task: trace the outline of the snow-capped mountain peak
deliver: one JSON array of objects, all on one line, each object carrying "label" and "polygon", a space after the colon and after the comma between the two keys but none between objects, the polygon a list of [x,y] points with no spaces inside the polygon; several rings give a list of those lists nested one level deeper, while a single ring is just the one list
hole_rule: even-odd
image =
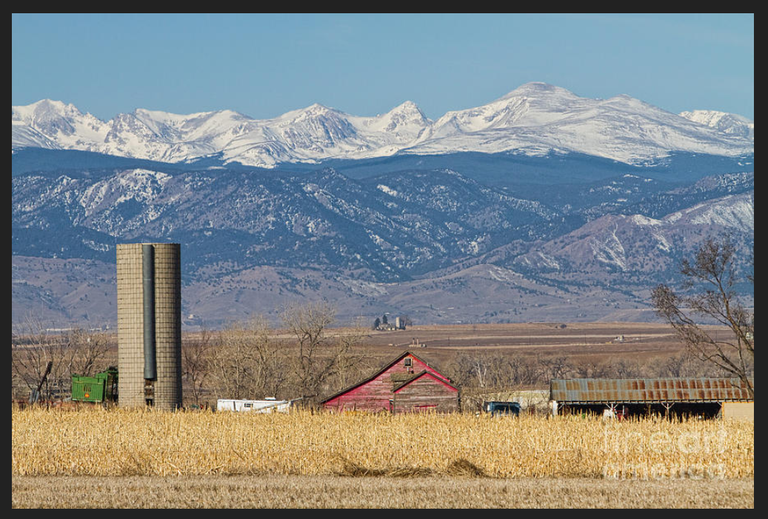
[{"label": "snow-capped mountain peak", "polygon": [[188,161],[219,153],[224,160],[262,167],[274,167],[281,163],[316,162],[331,158],[362,159],[400,154],[432,155],[465,151],[538,155],[575,152],[630,163],[650,162],[678,152],[733,156],[752,154],[754,149],[754,124],[736,115],[702,111],[688,112],[676,115],[623,94],[603,100],[583,98],[564,88],[539,82],[530,82],[485,105],[448,112],[435,121],[428,119],[414,102],[407,101],[386,113],[372,117],[354,116],[317,103],[268,120],[258,120],[230,110],[179,115],[154,110],[138,109],[105,122],[62,102],[45,100],[26,106],[12,107],[12,148],[31,147],[86,150],[115,155],[173,162]]},{"label": "snow-capped mountain peak", "polygon": [[423,135],[424,131],[430,127],[432,123],[415,103],[411,101],[406,101],[388,112],[372,117],[353,117],[349,119],[361,133],[369,134],[372,140],[380,140],[393,146],[397,149],[415,142]]},{"label": "snow-capped mountain peak", "polygon": [[18,122],[24,122],[32,124],[42,124],[49,121],[60,119],[69,119],[82,116],[83,115],[74,105],[48,99],[44,99],[29,105],[25,106],[12,107],[12,120]]},{"label": "snow-capped mountain peak", "polygon": [[750,139],[754,139],[754,122],[740,115],[710,110],[694,110],[680,113],[681,116],[692,121],[709,126],[723,133],[743,137]]},{"label": "snow-capped mountain peak", "polygon": [[558,98],[566,98],[574,100],[580,99],[574,93],[564,88],[542,82],[528,82],[514,89],[498,99],[497,101],[513,98],[520,98],[522,97],[535,99]]},{"label": "snow-capped mountain peak", "polygon": [[12,107],[12,149],[16,147],[33,146],[55,149],[90,149],[90,142],[100,142],[104,140],[109,130],[106,124],[90,114],[84,114],[73,105],[48,99],[44,99],[30,105]]}]

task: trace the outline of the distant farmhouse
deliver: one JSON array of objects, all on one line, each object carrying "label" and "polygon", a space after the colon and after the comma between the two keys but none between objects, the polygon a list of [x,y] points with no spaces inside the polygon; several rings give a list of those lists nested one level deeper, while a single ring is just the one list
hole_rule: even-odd
[{"label": "distant farmhouse", "polygon": [[377,318],[374,322],[373,329],[381,331],[406,330],[406,323],[408,319],[400,316],[396,317],[394,323],[390,323],[385,314],[382,319]]}]

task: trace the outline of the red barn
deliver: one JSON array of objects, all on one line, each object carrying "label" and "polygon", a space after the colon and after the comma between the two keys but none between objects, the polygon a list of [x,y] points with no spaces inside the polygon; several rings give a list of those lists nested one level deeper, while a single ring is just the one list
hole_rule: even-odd
[{"label": "red barn", "polygon": [[416,355],[410,352],[405,352],[372,376],[324,400],[321,404],[324,408],[331,410],[389,411],[394,413],[413,412],[432,410],[438,412],[453,412],[459,410],[459,392],[449,379]]}]

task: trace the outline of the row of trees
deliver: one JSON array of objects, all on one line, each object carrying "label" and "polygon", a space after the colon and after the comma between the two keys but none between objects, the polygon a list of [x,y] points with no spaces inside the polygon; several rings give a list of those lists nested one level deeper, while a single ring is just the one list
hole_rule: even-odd
[{"label": "row of trees", "polygon": [[45,376],[46,383],[44,388],[48,397],[69,394],[72,374],[89,375],[105,369],[110,349],[115,343],[107,332],[90,330],[81,327],[70,330],[65,334],[50,334],[40,320],[29,317],[14,331],[11,360],[12,374],[12,398],[18,398],[20,393],[33,394]]},{"label": "row of trees", "polygon": [[[366,361],[359,353],[352,353],[352,345],[360,344],[368,329],[356,323],[349,327],[329,329],[336,321],[336,309],[327,301],[287,307],[281,315],[282,330],[273,330],[265,319],[256,317],[244,322],[236,322],[219,331],[205,330],[196,335],[186,334],[182,346],[182,365],[186,400],[196,404],[210,403],[217,398],[260,398],[271,396],[303,400],[311,403],[328,390],[350,384]],[[33,393],[45,376],[44,398],[66,397],[71,392],[71,375],[92,375],[116,363],[115,337],[105,332],[76,328],[63,333],[50,333],[40,321],[29,319],[14,332],[12,344],[12,397],[19,399]],[[45,374],[50,362],[50,372]]]},{"label": "row of trees", "polygon": [[472,388],[480,391],[493,392],[523,388],[537,388],[547,387],[551,379],[576,378],[656,378],[679,377],[709,377],[724,376],[724,372],[713,365],[701,362],[688,352],[684,351],[678,354],[658,358],[649,362],[632,359],[624,359],[612,357],[599,361],[576,359],[562,355],[531,355],[523,356],[498,353],[462,353],[457,356],[442,370],[463,388]]},{"label": "row of trees", "polygon": [[366,365],[366,359],[361,353],[352,351],[352,347],[361,343],[368,331],[360,322],[346,328],[331,328],[336,322],[336,309],[326,301],[302,305],[293,305],[284,310],[281,316],[282,330],[273,330],[265,319],[256,317],[244,322],[237,322],[217,332],[202,331],[196,340],[188,340],[183,349],[184,376],[187,382],[186,393],[195,404],[206,403],[210,397],[244,399],[271,397],[300,400],[310,405],[329,392],[349,385]]}]

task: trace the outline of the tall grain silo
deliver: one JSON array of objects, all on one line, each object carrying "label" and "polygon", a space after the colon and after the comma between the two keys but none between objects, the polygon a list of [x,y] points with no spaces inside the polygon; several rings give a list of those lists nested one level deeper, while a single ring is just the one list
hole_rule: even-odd
[{"label": "tall grain silo", "polygon": [[181,292],[180,245],[172,243],[117,244],[118,371],[118,405],[125,407],[141,407],[146,405],[165,410],[176,409],[182,405],[181,366]]}]

